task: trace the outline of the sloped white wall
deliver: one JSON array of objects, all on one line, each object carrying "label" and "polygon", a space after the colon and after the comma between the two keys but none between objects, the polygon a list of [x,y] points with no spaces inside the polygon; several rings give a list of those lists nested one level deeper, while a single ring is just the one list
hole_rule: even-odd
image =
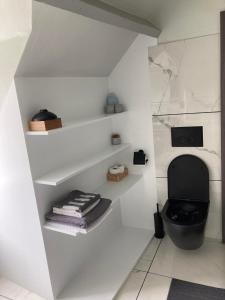
[{"label": "sloped white wall", "polygon": [[41,231],[33,185],[24,137],[23,130],[15,87],[13,82],[0,112],[0,201],[1,205],[0,214],[0,272],[3,276],[48,299],[52,299],[51,287]]},{"label": "sloped white wall", "polygon": [[31,10],[32,0],[22,0],[18,1],[12,0],[0,0],[0,108],[10,86],[14,76],[20,59],[24,49],[30,33],[31,29]]},{"label": "sloped white wall", "polygon": [[65,10],[41,3],[33,1],[33,21],[32,32],[20,64],[17,71],[17,76],[34,77],[85,77],[108,76],[123,54],[131,44],[137,35],[136,33],[114,26],[97,21]]},{"label": "sloped white wall", "polygon": [[[120,132],[123,140],[132,144],[132,148],[133,150],[143,149],[149,155],[150,161],[147,167],[134,167],[134,171],[140,173],[144,173],[144,180],[137,184],[141,185],[139,190],[140,194],[140,205],[148,208],[149,214],[143,213],[143,218],[142,222],[146,228],[153,228],[153,212],[155,208],[156,200],[155,162],[154,161],[154,149],[152,123],[151,99],[149,79],[148,62],[148,47],[155,45],[157,40],[143,35],[139,35],[124,55],[109,77],[109,91],[114,91],[125,105],[129,114],[127,123],[120,124],[118,121],[114,125],[114,131],[123,128]],[[126,214],[126,209],[123,213]],[[125,215],[124,218],[127,219]]]},{"label": "sloped white wall", "polygon": [[51,286],[38,215],[32,180],[23,132],[23,130],[15,87],[13,80],[20,59],[31,31],[31,0],[2,0],[0,3],[0,207],[0,274],[5,277],[39,294],[47,299],[52,299]]},{"label": "sloped white wall", "polygon": [[30,0],[21,0],[17,1],[13,0],[0,0],[0,18],[1,22],[0,31],[0,40],[7,40],[18,36],[25,35],[31,30],[31,11],[32,1]]}]

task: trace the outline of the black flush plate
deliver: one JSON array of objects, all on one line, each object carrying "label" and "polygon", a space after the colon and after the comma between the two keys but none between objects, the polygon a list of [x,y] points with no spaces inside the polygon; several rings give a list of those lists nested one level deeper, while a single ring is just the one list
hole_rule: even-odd
[{"label": "black flush plate", "polygon": [[197,126],[195,127],[175,127],[171,128],[171,135],[172,143],[172,147],[203,147],[203,127],[201,126]]}]

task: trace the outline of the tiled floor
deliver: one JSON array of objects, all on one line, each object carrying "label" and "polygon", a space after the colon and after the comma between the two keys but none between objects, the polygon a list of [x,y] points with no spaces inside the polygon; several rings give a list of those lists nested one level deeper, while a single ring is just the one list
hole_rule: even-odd
[{"label": "tiled floor", "polygon": [[225,245],[216,241],[206,240],[204,244],[200,249],[192,251],[187,251],[176,248],[167,236],[166,236],[160,244],[159,240],[153,239],[149,246],[123,286],[115,300],[166,300],[167,298],[172,278],[174,278],[221,288],[225,288]]},{"label": "tiled floor", "polygon": [[[207,240],[200,249],[192,251],[187,251],[181,250],[175,247],[168,237],[165,237],[161,243],[158,239],[153,239],[118,294],[115,300],[166,300],[169,290],[172,278],[175,278],[216,287],[225,288],[225,245],[215,241]],[[43,299],[12,283],[0,277],[0,300],[43,300]]]},{"label": "tiled floor", "polygon": [[3,278],[0,278],[0,300],[11,300],[9,299],[16,300],[45,300],[40,297],[15,284],[8,280]]}]

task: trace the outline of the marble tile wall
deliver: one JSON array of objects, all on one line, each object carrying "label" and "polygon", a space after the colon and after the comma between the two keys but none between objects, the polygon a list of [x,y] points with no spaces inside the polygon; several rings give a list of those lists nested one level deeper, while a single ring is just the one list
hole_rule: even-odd
[{"label": "marble tile wall", "polygon": [[[158,200],[162,205],[167,200],[167,169],[170,162],[177,156],[183,154],[192,154],[197,156],[204,160],[209,169],[210,177],[210,198],[211,202],[206,232],[206,236],[212,238],[221,239],[221,163],[220,112],[220,55],[219,34],[207,36],[163,44],[149,48],[149,65],[151,92],[151,100],[153,112],[153,124],[155,152]],[[177,148],[171,146],[171,127],[181,127],[184,126],[203,126],[203,131],[204,147],[190,147]]]}]

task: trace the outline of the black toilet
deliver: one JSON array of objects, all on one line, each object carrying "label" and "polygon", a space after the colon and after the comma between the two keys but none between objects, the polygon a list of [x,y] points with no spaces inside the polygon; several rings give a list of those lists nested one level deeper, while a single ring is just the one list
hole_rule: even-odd
[{"label": "black toilet", "polygon": [[170,164],[168,168],[168,199],[162,211],[162,216],[166,230],[166,231],[176,246],[186,250],[191,250],[199,248],[202,244],[204,240],[204,231],[208,215],[209,201],[209,174],[207,166],[202,160],[195,156],[191,155],[181,155],[174,159]]}]

